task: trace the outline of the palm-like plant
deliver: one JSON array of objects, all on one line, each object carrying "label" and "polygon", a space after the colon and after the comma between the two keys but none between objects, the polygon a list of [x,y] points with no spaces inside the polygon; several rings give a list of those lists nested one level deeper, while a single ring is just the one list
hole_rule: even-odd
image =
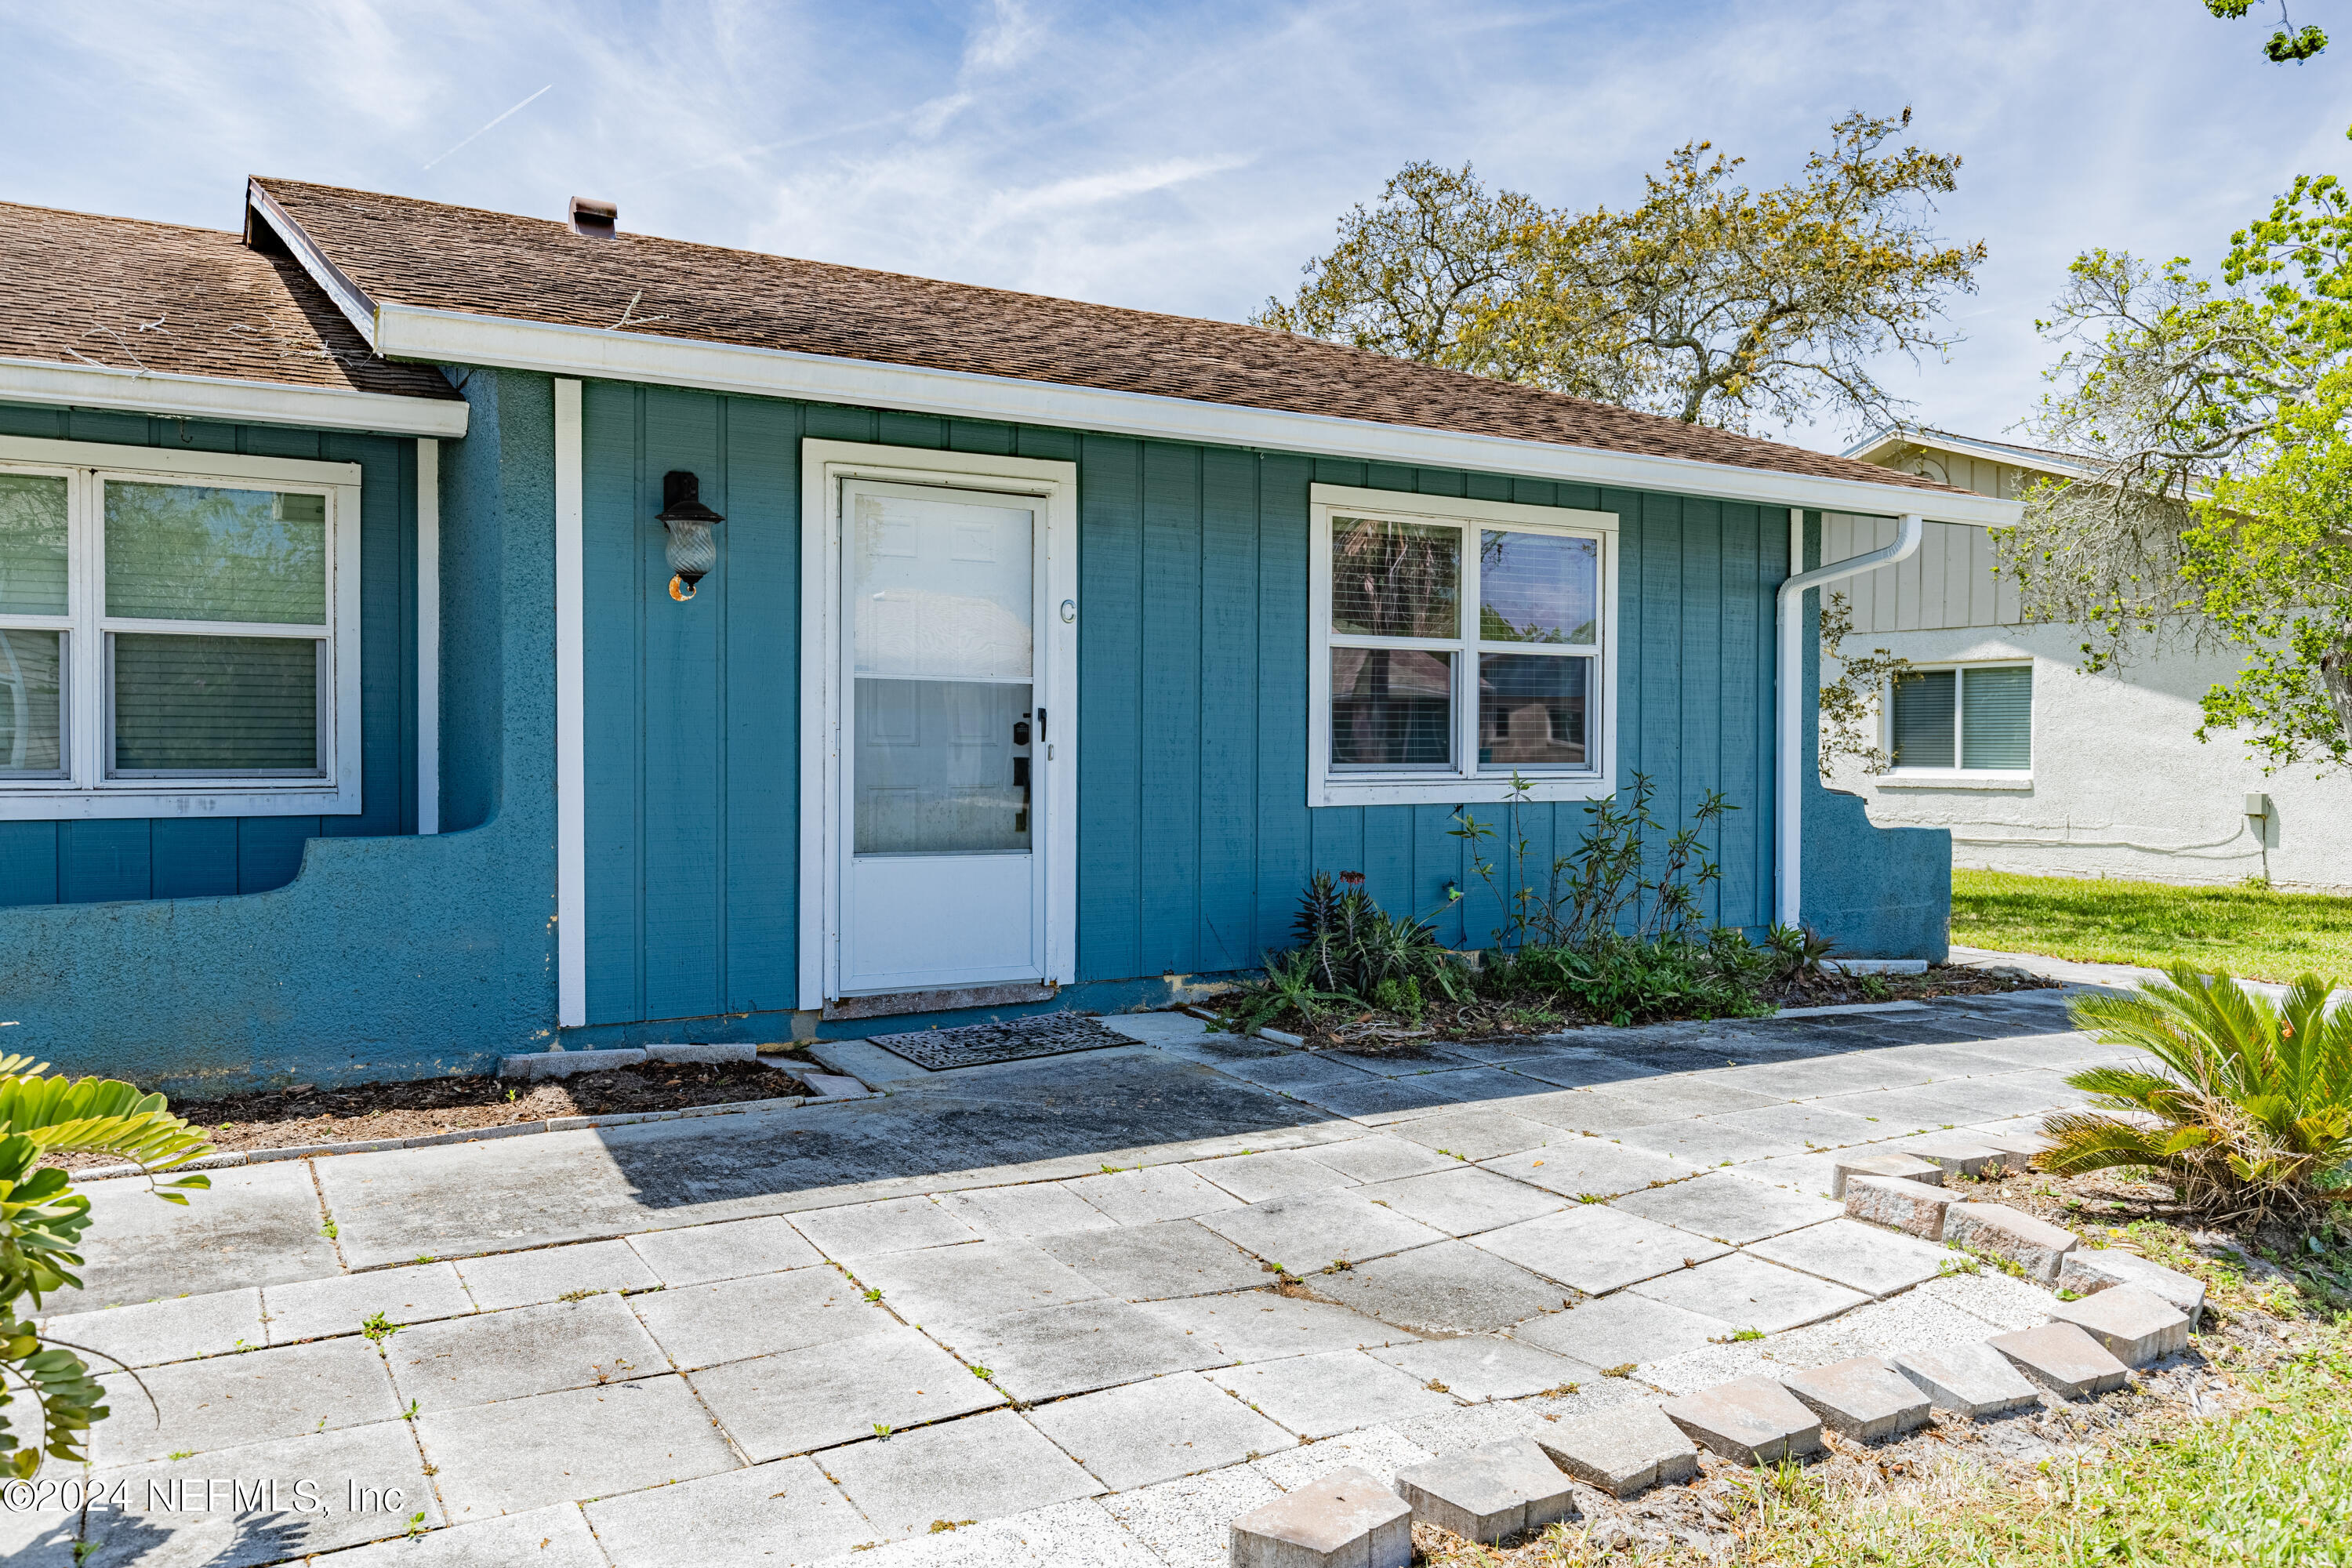
[{"label": "palm-like plant", "polygon": [[[80,1286],[79,1240],[91,1221],[89,1197],[72,1190],[68,1171],[38,1164],[46,1153],[101,1152],[143,1166],[155,1196],[184,1205],[184,1190],[209,1187],[208,1177],[191,1173],[160,1184],[155,1179],[207,1152],[208,1146],[185,1121],[171,1113],[164,1097],[118,1080],[48,1075],[46,1065],[22,1056],[0,1055],[0,1473],[29,1479],[47,1458],[80,1464],[89,1426],[108,1415],[103,1391],[72,1345],[45,1338],[19,1306],[37,1313],[46,1293]],[[23,1444],[14,1431],[5,1408],[20,1397],[31,1397],[41,1415],[39,1441]]]},{"label": "palm-like plant", "polygon": [[2069,1085],[2096,1096],[2094,1111],[2053,1115],[2044,1125],[2053,1143],[2035,1163],[2054,1173],[2070,1174],[2118,1166],[2146,1166],[2170,1177],[2183,1201],[2226,1220],[2259,1219],[2273,1213],[2302,1215],[2324,1203],[2352,1198],[2352,1006],[2328,1007],[2329,983],[2305,974],[2279,1005],[2247,992],[2225,973],[2209,979],[2182,963],[2133,995],[2078,997],[2071,1008],[2076,1023],[2102,1042],[2138,1047],[2154,1058],[2160,1070],[2134,1066],[2101,1066],[2070,1076]]}]

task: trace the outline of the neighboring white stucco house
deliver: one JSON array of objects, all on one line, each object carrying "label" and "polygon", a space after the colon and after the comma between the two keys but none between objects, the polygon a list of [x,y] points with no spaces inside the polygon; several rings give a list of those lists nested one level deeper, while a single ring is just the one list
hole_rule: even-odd
[{"label": "neighboring white stucco house", "polygon": [[[1957,866],[2039,874],[2223,883],[2265,875],[2280,888],[2341,890],[2352,887],[2352,779],[2298,766],[2269,773],[2240,737],[2197,740],[2200,695],[2236,671],[2234,658],[2172,650],[2132,661],[2117,674],[2086,676],[2078,668],[2084,635],[2074,624],[2024,624],[2015,585],[1995,576],[1990,539],[1982,528],[1930,521],[1921,549],[1910,559],[1850,582],[1856,651],[1885,647],[1930,676],[1904,683],[1896,702],[1882,704],[1880,745],[1896,759],[1891,771],[1873,777],[1849,763],[1833,774],[1832,787],[1864,795],[1874,824],[1948,827]],[[2079,472],[2062,453],[1908,428],[1868,438],[1845,455],[2001,498],[2017,498],[2039,477]],[[1847,559],[1894,542],[1895,520],[1829,515],[1824,520],[1822,560]]]}]

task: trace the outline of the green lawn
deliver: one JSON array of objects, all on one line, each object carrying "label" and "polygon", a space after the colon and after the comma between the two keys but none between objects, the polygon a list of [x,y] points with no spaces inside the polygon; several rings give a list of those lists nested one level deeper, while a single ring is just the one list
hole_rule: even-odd
[{"label": "green lawn", "polygon": [[2352,984],[2352,897],[2275,892],[2251,887],[2187,887],[2150,882],[2032,877],[1989,871],[1954,870],[1951,940],[1969,946],[2038,953],[2083,962],[2108,962],[2160,966],[2185,960],[2202,970],[2286,983],[2309,971],[2341,984]]}]

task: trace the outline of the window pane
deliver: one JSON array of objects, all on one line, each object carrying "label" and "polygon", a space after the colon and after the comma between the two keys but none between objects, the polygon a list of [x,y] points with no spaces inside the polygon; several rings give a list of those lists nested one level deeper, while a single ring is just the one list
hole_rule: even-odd
[{"label": "window pane", "polygon": [[1893,764],[1899,767],[1948,768],[1954,766],[1955,673],[1949,669],[1920,672],[1896,679],[1894,690]]},{"label": "window pane", "polygon": [[1449,767],[1453,761],[1452,654],[1402,649],[1333,648],[1332,657],[1332,762],[1335,766]]},{"label": "window pane", "polygon": [[1458,583],[1461,529],[1339,517],[1332,521],[1332,630],[1344,635],[1451,638],[1459,637]]},{"label": "window pane", "polygon": [[1961,714],[1962,731],[1962,764],[1965,768],[2021,771],[2030,768],[2032,703],[2032,667],[1969,668],[1963,673]]},{"label": "window pane", "polygon": [[315,773],[319,771],[318,698],[321,642],[300,638],[215,637],[124,633],[111,636],[114,711],[114,773],[145,772]]},{"label": "window pane", "polygon": [[61,615],[68,613],[67,564],[67,480],[58,477],[0,474],[0,614]]},{"label": "window pane", "polygon": [[1482,534],[1480,568],[1481,641],[1590,645],[1595,644],[1599,547],[1596,541],[1549,534],[1485,531]]},{"label": "window pane", "polygon": [[859,855],[1026,852],[1031,847],[1030,747],[1019,743],[1030,731],[1032,686],[1028,684],[858,678],[855,681],[855,852]]},{"label": "window pane", "polygon": [[1578,657],[1481,654],[1479,660],[1479,762],[1482,768],[1507,772],[1515,767],[1587,766],[1588,691],[1592,660]]},{"label": "window pane", "polygon": [[324,626],[326,622],[326,529],[323,496],[109,481],[105,488],[106,611],[112,616]]},{"label": "window pane", "polygon": [[0,628],[0,776],[57,774],[62,772],[60,681],[64,639],[62,632]]}]

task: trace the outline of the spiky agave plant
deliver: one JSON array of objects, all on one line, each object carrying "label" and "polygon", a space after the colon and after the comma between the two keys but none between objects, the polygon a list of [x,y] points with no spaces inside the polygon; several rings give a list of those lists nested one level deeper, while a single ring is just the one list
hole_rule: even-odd
[{"label": "spiky agave plant", "polygon": [[[68,1171],[38,1163],[47,1153],[99,1152],[143,1166],[155,1196],[184,1205],[184,1190],[208,1187],[208,1177],[191,1173],[160,1184],[155,1179],[206,1152],[209,1147],[186,1121],[170,1112],[165,1098],[118,1080],[48,1075],[46,1065],[19,1055],[0,1055],[0,1474],[29,1479],[47,1458],[83,1464],[88,1428],[109,1414],[102,1390],[72,1345],[43,1336],[21,1306],[37,1313],[47,1294],[81,1282],[72,1270],[84,1261],[76,1248],[91,1220],[89,1197],[72,1190]],[[6,1407],[20,1398],[30,1398],[40,1412],[38,1438],[26,1443],[14,1432]]]},{"label": "spiky agave plant", "polygon": [[2281,1005],[2246,991],[2225,973],[2209,979],[2184,963],[2131,996],[2081,996],[2071,1006],[2076,1024],[2102,1042],[2146,1050],[2161,1069],[2112,1064],[2071,1075],[2069,1085],[2096,1096],[2093,1111],[2053,1115],[2043,1129],[2054,1142],[2035,1163],[2054,1174],[2071,1174],[2119,1166],[2146,1166],[2171,1179],[2182,1200],[2221,1220],[2256,1220],[2273,1214],[2303,1216],[2322,1204],[2352,1198],[2352,1006],[2328,1007],[2329,984],[2308,973],[2296,981]]}]

